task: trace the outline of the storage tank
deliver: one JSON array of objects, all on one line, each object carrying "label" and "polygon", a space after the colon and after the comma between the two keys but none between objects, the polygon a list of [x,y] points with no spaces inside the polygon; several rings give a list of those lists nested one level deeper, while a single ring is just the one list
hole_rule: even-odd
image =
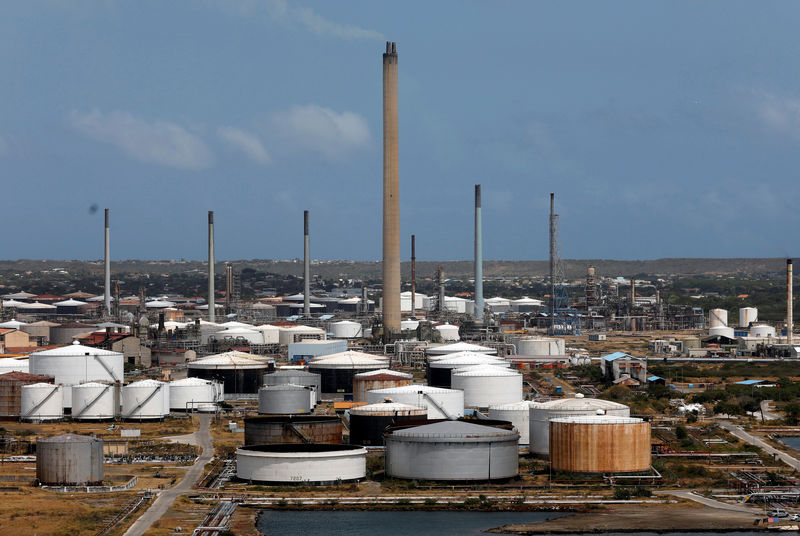
[{"label": "storage tank", "polygon": [[718,309],[711,309],[709,312],[709,328],[722,327],[726,327],[728,324],[728,314],[727,310],[716,308]]},{"label": "storage tank", "polygon": [[227,340],[236,341],[243,341],[249,344],[261,345],[265,343],[263,334],[261,331],[244,327],[232,327],[219,331],[213,334],[213,338],[218,341],[223,341]]},{"label": "storage tank", "polygon": [[297,369],[283,369],[271,374],[265,374],[263,377],[263,384],[265,387],[275,385],[292,384],[310,387],[309,393],[311,409],[316,406],[318,398],[318,393],[321,393],[321,379],[320,375]]},{"label": "storage tank", "polygon": [[68,345],[73,343],[74,337],[92,332],[96,329],[95,325],[76,322],[71,322],[58,325],[50,328],[50,345]]},{"label": "storage tank", "polygon": [[437,423],[391,431],[386,437],[385,468],[387,476],[410,479],[455,481],[507,479],[516,476],[518,472],[518,432],[458,421],[443,421]]},{"label": "storage tank", "polygon": [[553,471],[585,473],[632,473],[649,471],[651,462],[651,441],[650,423],[637,418],[597,415],[577,417],[557,418],[550,420],[550,462]]},{"label": "storage tank", "polygon": [[[31,353],[29,357],[29,369],[32,374],[36,374],[54,377],[55,383],[67,386],[94,381],[114,383],[124,381],[124,357],[122,353],[81,345],[76,342],[63,347]],[[71,389],[64,389],[64,408],[71,407]]]},{"label": "storage tank", "polygon": [[357,322],[342,320],[343,321],[335,322],[330,324],[330,330],[334,338],[345,339],[363,337],[363,329],[361,324]]},{"label": "storage tank", "polygon": [[280,340],[279,333],[280,335],[280,327],[268,324],[264,324],[262,325],[256,326],[252,329],[254,329],[261,332],[265,344],[279,344]]},{"label": "storage tank", "polygon": [[533,356],[566,355],[564,339],[537,337],[521,337],[514,340],[517,355]]},{"label": "storage tank", "polygon": [[427,408],[392,402],[389,398],[385,402],[355,407],[350,410],[350,443],[355,445],[374,446],[384,446],[383,435],[387,426],[400,422],[421,419],[427,419]]},{"label": "storage tank", "polygon": [[718,326],[709,328],[709,336],[722,336],[727,337],[732,339],[736,337],[735,336],[734,329],[726,326]]},{"label": "storage tank", "polygon": [[246,446],[236,450],[237,479],[251,482],[282,484],[317,485],[327,485],[343,482],[354,482],[366,477],[366,449],[360,446],[337,444],[275,444]]},{"label": "storage tank", "polygon": [[490,355],[494,355],[497,353],[496,349],[471,343],[459,342],[460,343],[447,344],[426,348],[426,355],[432,356],[457,353],[462,352],[480,353]]},{"label": "storage tank", "polygon": [[119,401],[115,385],[95,382],[89,382],[72,386],[72,411],[71,416],[73,420],[82,420],[93,421],[113,419],[119,414]]},{"label": "storage tank", "polygon": [[442,341],[460,341],[459,331],[459,327],[455,325],[447,324],[443,324],[434,326],[434,327],[438,332],[440,336]]},{"label": "storage tank", "polygon": [[289,343],[296,342],[307,339],[316,340],[326,340],[326,332],[322,329],[309,326],[294,325],[292,326],[279,326],[279,344],[288,346]]},{"label": "storage tank", "polygon": [[739,319],[738,326],[744,328],[749,327],[751,323],[758,321],[758,312],[757,308],[751,307],[745,307],[739,309]]},{"label": "storage tank", "polygon": [[321,443],[341,443],[343,428],[341,419],[337,416],[309,415],[284,415],[280,416],[256,416],[244,418],[244,445],[251,445],[281,443],[302,443],[306,442]]},{"label": "storage tank", "polygon": [[367,404],[381,403],[388,397],[395,402],[420,407],[426,407],[428,412],[428,419],[444,419],[462,417],[464,413],[464,392],[459,390],[434,387],[419,384],[383,389],[367,391]]},{"label": "storage tank", "polygon": [[452,388],[464,390],[464,403],[466,407],[488,408],[490,404],[500,404],[518,402],[523,399],[522,384],[522,375],[516,371],[488,364],[461,371],[455,370],[452,374]]},{"label": "storage tank", "polygon": [[103,441],[95,437],[71,434],[65,434],[57,436],[38,439],[36,443],[36,477],[43,485],[72,486],[101,485],[103,480],[104,472],[103,464],[104,460],[103,447]]},{"label": "storage tank", "polygon": [[367,399],[367,391],[410,385],[414,382],[412,374],[386,369],[378,369],[361,373],[354,375],[353,386],[353,400],[356,402],[365,402]]},{"label": "storage tank", "polygon": [[458,356],[435,360],[428,363],[428,382],[430,386],[451,388],[451,372],[455,369],[461,368],[469,366],[489,364],[507,368],[510,367],[510,363],[498,357],[472,353],[465,353]]},{"label": "storage tank", "polygon": [[262,387],[259,391],[258,404],[258,414],[288,415],[310,413],[312,408],[311,405],[311,398],[309,391],[313,388],[306,386],[291,384],[283,384],[266,387]]},{"label": "storage tank", "polygon": [[169,385],[169,405],[171,410],[184,411],[215,411],[218,403],[224,401],[224,388],[222,383],[210,380],[194,377],[172,381]]},{"label": "storage tank", "polygon": [[8,372],[18,372],[29,373],[29,363],[27,358],[0,358],[0,374],[4,374]]},{"label": "storage tank", "polygon": [[320,374],[323,393],[352,393],[354,376],[359,373],[386,368],[387,361],[379,356],[352,351],[347,351],[341,353],[318,357],[311,360],[308,365],[310,372]]},{"label": "storage tank", "polygon": [[224,392],[232,395],[239,394],[256,394],[260,388],[263,374],[274,367],[274,360],[254,359],[256,356],[242,352],[231,351],[196,360],[187,364],[188,372],[188,377],[192,377],[216,381],[223,384]]},{"label": "storage tank", "polygon": [[63,389],[61,385],[55,385],[51,383],[36,383],[28,385],[21,386],[21,405],[20,420],[28,422],[38,422],[57,421],[63,419]]},{"label": "storage tank", "polygon": [[574,398],[559,399],[541,403],[532,402],[529,411],[530,420],[529,439],[529,449],[532,454],[549,455],[549,420],[556,418],[595,415],[601,410],[607,416],[630,417],[630,408],[622,404],[606,400],[594,398],[586,398],[579,394]]},{"label": "storage tank", "polygon": [[750,326],[749,335],[750,337],[765,338],[772,337],[776,337],[776,329],[772,326],[762,324]]},{"label": "storage tank", "polygon": [[148,379],[130,383],[122,388],[122,418],[129,420],[160,420],[169,414],[169,384],[154,380]]},{"label": "storage tank", "polygon": [[0,418],[5,419],[19,419],[21,412],[21,386],[39,383],[53,383],[53,378],[45,376],[35,375],[23,372],[13,371],[0,375]]},{"label": "storage tank", "polygon": [[401,321],[401,331],[415,331],[418,329],[420,321],[416,320],[412,320],[408,319]]},{"label": "storage tank", "polygon": [[519,444],[525,446],[529,445],[530,433],[529,412],[532,402],[523,400],[518,402],[490,405],[488,409],[488,418],[496,420],[502,420],[511,422],[520,435]]}]

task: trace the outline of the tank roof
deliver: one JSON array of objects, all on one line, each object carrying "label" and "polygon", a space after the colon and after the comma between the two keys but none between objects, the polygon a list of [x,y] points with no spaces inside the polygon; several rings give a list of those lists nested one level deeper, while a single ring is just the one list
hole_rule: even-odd
[{"label": "tank roof", "polygon": [[216,383],[211,380],[194,377],[188,377],[182,379],[176,380],[169,382],[171,386],[197,386],[206,385]]},{"label": "tank roof", "polygon": [[100,387],[105,388],[110,386],[109,384],[105,384],[97,382],[84,382],[86,383],[77,384],[72,386],[72,389],[79,388],[95,388]]},{"label": "tank roof", "polygon": [[518,401],[520,402],[507,403],[503,404],[489,405],[489,410],[511,411],[522,410],[526,411],[530,409],[536,403],[532,401]]},{"label": "tank roof", "polygon": [[151,379],[144,379],[138,381],[127,384],[125,387],[152,387],[156,386],[167,385],[163,382]]},{"label": "tank roof", "polygon": [[454,366],[465,365],[473,365],[489,363],[508,363],[501,358],[479,354],[468,355],[455,357],[449,357],[431,362],[429,366],[433,368],[453,368]]},{"label": "tank roof", "polygon": [[37,439],[37,443],[87,443],[102,442],[102,439],[92,436],[81,435],[68,433],[55,436],[46,437]]},{"label": "tank roof", "polygon": [[259,390],[280,391],[298,391],[307,390],[306,386],[288,383],[289,384],[282,384],[266,386],[261,387]]},{"label": "tank roof", "polygon": [[464,377],[501,377],[522,376],[518,372],[505,368],[490,364],[486,364],[473,367],[469,367],[468,369],[459,371],[457,370],[453,372],[453,376]]},{"label": "tank roof", "polygon": [[492,348],[474,344],[462,342],[449,344],[428,348],[427,351],[428,354],[439,354],[452,353],[466,351],[482,353],[496,353],[496,350]]},{"label": "tank roof", "polygon": [[62,357],[73,357],[89,355],[92,356],[122,356],[122,353],[102,349],[74,343],[66,346],[30,353],[31,357],[45,356]]},{"label": "tank roof", "polygon": [[379,356],[353,351],[346,351],[340,353],[314,357],[309,363],[309,368],[357,368],[361,367],[382,368],[386,363],[386,359]]},{"label": "tank roof", "polygon": [[5,380],[28,381],[41,381],[46,382],[49,380],[50,382],[55,381],[53,377],[27,373],[25,372],[12,371],[4,374],[0,374],[0,381]]},{"label": "tank roof", "polygon": [[517,432],[504,429],[458,421],[449,420],[420,426],[402,429],[392,432],[390,437],[400,439],[431,442],[456,439],[466,442],[477,442],[517,440],[519,436]]},{"label": "tank roof", "polygon": [[268,367],[268,362],[254,359],[255,356],[242,352],[232,351],[214,355],[188,363],[188,368],[203,369],[213,368],[214,369],[223,369],[227,368],[236,369],[259,369]]},{"label": "tank roof", "polygon": [[538,407],[544,409],[572,410],[577,411],[583,411],[599,409],[620,409],[629,408],[626,405],[615,402],[602,399],[592,398],[577,398],[569,398],[552,400],[541,403]]},{"label": "tank roof", "polygon": [[443,394],[454,393],[458,390],[428,386],[425,384],[412,384],[410,385],[400,386],[381,389],[371,390],[368,392],[382,394],[407,393]]},{"label": "tank roof", "polygon": [[[354,378],[366,378],[378,376],[382,376],[391,377],[390,379],[404,378],[405,379],[412,379],[413,375],[408,373],[387,369],[377,369],[356,374]],[[384,377],[379,379],[385,379]]]},{"label": "tank roof", "polygon": [[423,414],[427,414],[427,408],[418,406],[393,402],[380,402],[361,406],[355,407],[350,410],[351,415],[370,414],[368,415],[385,414],[391,414],[402,413],[419,415]]},{"label": "tank roof", "polygon": [[367,451],[363,447],[355,445],[343,444],[319,443],[275,443],[271,444],[252,445],[241,447],[238,450],[271,453],[318,453],[322,452]]},{"label": "tank roof", "polygon": [[271,377],[275,376],[300,377],[314,377],[318,378],[321,376],[318,374],[309,372],[304,370],[296,369],[281,369],[273,373],[267,375]]},{"label": "tank roof", "polygon": [[608,424],[634,424],[646,422],[643,419],[637,418],[617,416],[599,415],[587,415],[583,416],[563,417],[550,419],[550,422],[599,425]]},{"label": "tank roof", "polygon": [[254,424],[265,423],[278,423],[297,422],[302,423],[325,422],[341,422],[340,416],[333,415],[293,414],[295,415],[262,415],[246,417],[244,419],[245,424],[250,423]]}]

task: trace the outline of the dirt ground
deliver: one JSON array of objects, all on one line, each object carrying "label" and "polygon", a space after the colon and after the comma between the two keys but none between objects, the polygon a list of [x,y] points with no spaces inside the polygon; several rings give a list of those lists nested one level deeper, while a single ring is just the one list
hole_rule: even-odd
[{"label": "dirt ground", "polygon": [[620,532],[682,532],[727,531],[740,530],[744,531],[761,530],[756,524],[757,518],[749,514],[683,504],[676,505],[659,505],[639,506],[629,505],[611,506],[601,511],[574,514],[564,517],[537,523],[504,526],[490,531],[523,535],[530,534],[562,534]]}]

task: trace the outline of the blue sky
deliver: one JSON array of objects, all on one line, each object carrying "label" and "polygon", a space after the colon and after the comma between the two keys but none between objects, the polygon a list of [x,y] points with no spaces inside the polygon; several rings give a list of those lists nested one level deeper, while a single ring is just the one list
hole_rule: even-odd
[{"label": "blue sky", "polygon": [[796,254],[797,202],[800,192],[800,80],[798,76],[800,5],[793,2],[558,2],[378,1],[296,2],[245,0],[86,2],[54,0],[0,3],[0,165],[5,223],[0,258],[96,259],[102,257],[102,207],[111,208],[113,258],[196,259],[204,258],[206,210],[216,211],[218,259],[291,258],[302,256],[302,210],[310,209],[313,258],[373,260],[380,259],[381,153],[381,55],[386,40],[397,41],[400,73],[400,194],[403,256],[409,257],[410,234],[416,234],[418,259],[471,259],[473,184],[483,184],[485,259],[545,259],[549,192],[554,190],[561,219],[561,251],[564,258],[778,257]]}]

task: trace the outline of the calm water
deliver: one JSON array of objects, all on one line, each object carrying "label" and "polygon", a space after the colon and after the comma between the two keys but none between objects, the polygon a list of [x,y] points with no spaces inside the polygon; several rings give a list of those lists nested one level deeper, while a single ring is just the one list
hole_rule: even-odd
[{"label": "calm water", "polygon": [[[485,535],[485,530],[508,524],[534,522],[560,517],[566,514],[541,512],[462,512],[440,511],[267,511],[262,511],[257,527],[262,534],[269,536],[301,535],[328,536],[390,536],[472,536]],[[718,536],[719,533],[668,533],[657,536]],[[763,536],[763,533],[749,532],[729,532],[733,536]],[[633,533],[620,534],[610,533],[605,536],[632,536]],[[636,534],[649,535],[654,533],[641,532]]]},{"label": "calm water", "polygon": [[788,436],[786,437],[779,437],[780,441],[785,444],[792,448],[800,450],[800,436]]}]

